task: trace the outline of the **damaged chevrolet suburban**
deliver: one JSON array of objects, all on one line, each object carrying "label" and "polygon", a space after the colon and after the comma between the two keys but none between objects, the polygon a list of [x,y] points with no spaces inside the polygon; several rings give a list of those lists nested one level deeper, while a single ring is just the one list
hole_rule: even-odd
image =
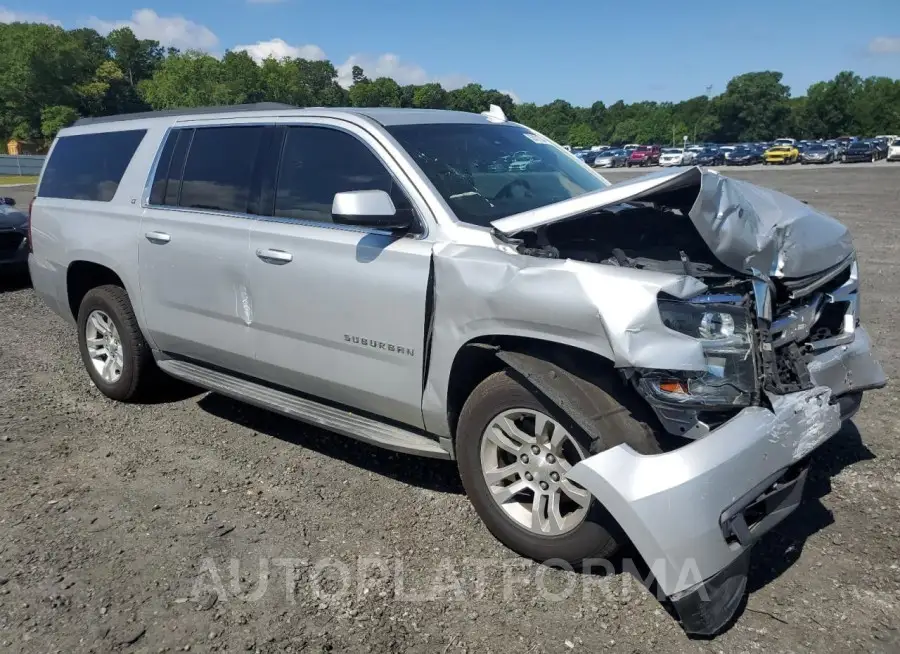
[{"label": "damaged chevrolet suburban", "polygon": [[[506,546],[527,557],[576,565],[612,555],[626,539],[635,545],[689,633],[715,634],[735,612],[745,590],[749,555],[755,542],[799,504],[812,453],[858,411],[863,393],[887,383],[860,317],[858,264],[850,236],[842,224],[793,198],[696,167],[669,170],[613,185],[538,132],[509,121],[496,106],[482,115],[433,110],[297,108],[258,105],[89,119],[61,131],[49,154],[29,216],[29,266],[35,289],[50,307],[75,325],[82,359],[93,384],[110,398],[131,402],[171,377],[388,449],[456,461],[466,492],[489,530]],[[529,166],[511,166],[527,154]]]}]

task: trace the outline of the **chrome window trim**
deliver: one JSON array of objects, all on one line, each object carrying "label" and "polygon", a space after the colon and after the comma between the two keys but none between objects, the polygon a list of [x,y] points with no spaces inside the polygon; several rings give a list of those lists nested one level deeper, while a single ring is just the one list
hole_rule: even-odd
[{"label": "chrome window trim", "polygon": [[[153,204],[149,202],[152,186],[165,144],[172,133],[179,130],[221,127],[255,126],[264,127],[269,126],[280,127],[303,126],[333,129],[345,132],[364,145],[385,168],[407,197],[413,207],[421,232],[403,236],[417,240],[425,240],[430,234],[429,221],[423,217],[422,206],[428,207],[425,199],[415,190],[415,199],[409,189],[416,188],[414,183],[407,178],[409,184],[404,184],[390,164],[365,140],[351,130],[332,122],[344,122],[357,128],[377,143],[377,137],[362,126],[352,122],[330,117],[304,116],[291,117],[287,116],[249,122],[245,120],[226,121],[222,119],[187,121],[172,124],[165,131],[159,142],[156,153],[145,183],[141,198],[141,208],[174,212],[203,214],[246,219],[264,222],[272,222],[387,236],[397,236],[394,232],[375,228],[277,216],[268,216],[237,212],[221,211]],[[390,156],[390,152],[384,147],[386,153]]]}]

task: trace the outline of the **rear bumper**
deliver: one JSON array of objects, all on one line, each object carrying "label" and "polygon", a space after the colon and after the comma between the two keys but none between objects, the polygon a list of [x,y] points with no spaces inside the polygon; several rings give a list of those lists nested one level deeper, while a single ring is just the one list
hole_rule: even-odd
[{"label": "rear bumper", "polygon": [[688,633],[709,634],[717,632],[732,617],[746,586],[747,558],[754,542],[798,506],[806,476],[805,469],[809,454],[841,429],[841,422],[858,408],[859,391],[883,386],[887,382],[881,367],[873,356],[869,337],[863,328],[858,328],[854,342],[819,353],[808,366],[815,388],[787,395],[769,397],[773,408],[749,407],[702,439],[665,454],[644,456],[623,444],[583,460],[567,476],[589,490],[616,519],[653,572],[659,587],[672,600]]},{"label": "rear bumper", "polygon": [[[27,264],[28,256],[28,251],[27,234],[18,230],[2,230],[0,233],[0,266],[23,266]],[[17,239],[22,239],[17,243],[13,242]],[[8,240],[11,247],[6,247]]]}]

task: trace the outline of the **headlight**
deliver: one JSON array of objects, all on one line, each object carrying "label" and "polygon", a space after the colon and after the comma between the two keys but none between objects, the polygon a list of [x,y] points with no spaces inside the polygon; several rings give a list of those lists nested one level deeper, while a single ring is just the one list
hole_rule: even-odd
[{"label": "headlight", "polygon": [[684,302],[659,300],[659,308],[663,322],[668,328],[697,339],[705,351],[707,367],[705,371],[675,371],[643,370],[640,382],[641,389],[652,397],[663,402],[708,409],[747,406],[752,404],[757,388],[757,377],[754,356],[754,332],[748,308],[735,304],[717,301],[712,297],[700,301]]}]

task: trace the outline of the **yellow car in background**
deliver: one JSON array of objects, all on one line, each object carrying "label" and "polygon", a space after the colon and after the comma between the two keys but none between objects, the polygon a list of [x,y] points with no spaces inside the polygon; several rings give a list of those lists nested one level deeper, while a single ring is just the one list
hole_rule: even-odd
[{"label": "yellow car in background", "polygon": [[763,153],[763,161],[764,165],[773,164],[791,164],[796,163],[799,159],[799,151],[796,147],[788,145],[778,145],[770,148]]}]

